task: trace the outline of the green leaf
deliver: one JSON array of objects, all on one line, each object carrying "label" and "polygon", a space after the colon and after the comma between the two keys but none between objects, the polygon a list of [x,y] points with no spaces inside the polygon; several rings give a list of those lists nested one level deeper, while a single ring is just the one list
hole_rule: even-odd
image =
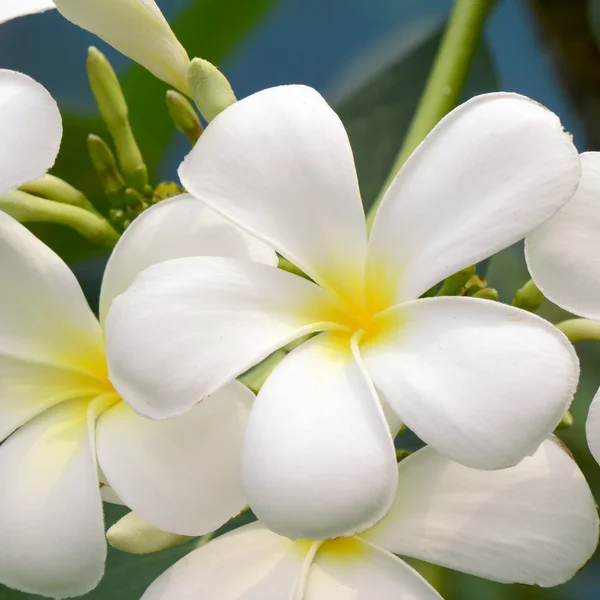
[{"label": "green leaf", "polygon": [[[339,102],[335,108],[348,131],[355,158],[364,203],[366,210],[374,202],[392,166],[416,109],[441,38],[442,27],[420,39],[408,49],[404,49],[389,68],[375,75]],[[494,65],[487,46],[482,44],[473,63],[463,97],[467,99],[478,94],[496,91],[499,87]]]}]

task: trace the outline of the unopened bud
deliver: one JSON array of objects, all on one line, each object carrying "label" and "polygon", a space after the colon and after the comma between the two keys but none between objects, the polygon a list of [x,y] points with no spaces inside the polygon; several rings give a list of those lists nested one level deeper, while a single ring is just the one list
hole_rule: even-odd
[{"label": "unopened bud", "polygon": [[464,286],[463,295],[468,296],[474,296],[478,292],[486,288],[487,286],[487,281],[483,278],[476,274],[472,275]]},{"label": "unopened bud", "polygon": [[84,194],[65,181],[53,175],[47,174],[42,177],[21,186],[19,189],[25,192],[58,202],[64,203],[94,211],[94,207],[89,201]]},{"label": "unopened bud", "polygon": [[192,105],[185,96],[174,90],[169,90],[166,95],[166,99],[168,111],[177,129],[185,135],[193,146],[195,145],[203,131],[202,125]]},{"label": "unopened bud", "polygon": [[120,172],[114,155],[112,151],[103,139],[98,136],[92,134],[88,136],[87,143],[88,152],[95,170],[101,182],[104,192],[115,207],[119,202],[121,192],[126,185],[123,177]]},{"label": "unopened bud", "polygon": [[183,187],[174,182],[160,182],[157,186],[153,192],[152,197],[152,202],[157,203],[170,198],[178,196],[184,193]]},{"label": "unopened bud", "polygon": [[560,423],[557,425],[556,430],[564,430],[569,428],[573,425],[574,421],[573,414],[569,411],[567,411],[563,416]]},{"label": "unopened bud", "polygon": [[497,301],[499,296],[498,290],[491,288],[487,287],[480,290],[473,294],[473,297],[476,298],[486,299],[488,300]]},{"label": "unopened bud", "polygon": [[533,280],[529,280],[526,284],[517,291],[512,302],[512,306],[531,312],[536,312],[540,307],[544,299],[542,292],[538,289]]},{"label": "unopened bud", "polygon": [[108,530],[106,535],[110,544],[117,549],[128,553],[142,555],[156,552],[183,544],[195,538],[187,536],[165,532],[153,526],[134,512],[130,512],[123,517]]},{"label": "unopened bud", "polygon": [[462,294],[467,283],[475,274],[476,266],[470,266],[452,275],[445,280],[437,294],[437,296],[453,296]]},{"label": "unopened bud", "polygon": [[198,58],[194,58],[191,62],[189,67],[188,74],[190,94],[203,117],[209,122],[224,110],[236,102],[236,98],[230,84],[226,78],[216,67],[206,60]]},{"label": "unopened bud", "polygon": [[396,458],[398,463],[400,462],[411,455],[412,455],[412,452],[408,450],[404,449],[396,449]]},{"label": "unopened bud", "polygon": [[147,169],[131,128],[126,101],[116,74],[106,57],[97,48],[91,47],[88,52],[87,67],[89,82],[101,115],[109,130],[117,151],[120,166],[128,185],[142,191],[148,180]]}]

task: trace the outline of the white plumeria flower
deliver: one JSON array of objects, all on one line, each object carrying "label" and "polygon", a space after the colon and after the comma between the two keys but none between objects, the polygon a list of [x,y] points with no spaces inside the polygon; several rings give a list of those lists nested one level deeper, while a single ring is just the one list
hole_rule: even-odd
[{"label": "white plumeria flower", "polygon": [[[572,313],[600,322],[600,152],[586,152],[581,155],[582,179],[575,195],[555,216],[527,237],[525,246],[527,265],[533,280],[546,297],[559,306]],[[600,390],[591,403],[586,429],[589,447],[596,460],[600,463]]]},{"label": "white plumeria flower", "polygon": [[3,0],[0,9],[0,23],[21,16],[57,8],[65,18],[96,35],[119,51],[144,67],[158,78],[185,93],[188,89],[187,70],[190,62],[187,53],[175,36],[168,23],[154,0]]},{"label": "white plumeria flower", "polygon": [[[92,589],[102,576],[106,552],[100,486],[107,483],[111,493],[155,525],[171,532],[193,535],[208,533],[238,513],[246,505],[239,470],[242,435],[254,395],[238,382],[229,383],[187,415],[160,423],[142,418],[121,401],[108,379],[102,323],[113,298],[125,290],[141,269],[174,257],[217,254],[276,265],[277,257],[271,249],[246,234],[194,198],[183,196],[155,205],[136,220],[119,241],[106,267],[100,299],[100,321],[93,315],[73,274],[61,259],[19,223],[0,211],[0,442],[0,582],[24,591],[57,597],[80,595]],[[24,75],[0,70],[0,193],[4,193],[43,174],[54,162],[61,140],[61,119],[55,102],[44,88]]]},{"label": "white plumeria flower", "polygon": [[580,178],[579,156],[555,114],[523,96],[502,93],[476,97],[446,116],[410,158],[385,195],[369,240],[349,141],[340,120],[317,92],[302,85],[265,90],[231,106],[213,121],[179,170],[185,188],[241,227],[266,241],[316,282],[276,269],[230,259],[194,258],[167,262],[146,271],[114,304],[108,319],[109,368],[114,385],[140,414],[159,419],[183,413],[208,394],[287,343],[309,333],[326,331],[291,352],[268,378],[253,409],[244,442],[243,474],[248,500],[259,518],[280,535],[318,539],[345,536],[372,526],[385,515],[394,499],[397,484],[394,446],[382,407],[387,405],[427,443],[458,462],[475,468],[495,469],[513,465],[534,451],[558,424],[571,401],[578,379],[578,359],[566,336],[540,317],[503,304],[463,297],[417,298],[438,281],[516,242],[558,210],[573,195]]},{"label": "white plumeria flower", "polygon": [[[73,274],[60,258],[11,217],[0,212],[0,279],[5,283],[0,300],[0,440],[0,476],[3,482],[0,497],[0,582],[28,592],[59,597],[80,595],[95,587],[103,573],[106,553],[100,487],[108,483],[111,502],[115,495],[144,518],[164,530],[187,535],[200,535],[212,531],[240,512],[246,504],[239,469],[242,435],[254,396],[247,388],[234,380],[184,416],[159,423],[139,416],[121,399],[108,380],[102,328],[88,306]],[[113,252],[103,279],[101,298],[101,321],[115,296],[125,290],[139,271],[154,263],[173,257],[216,253],[274,263],[275,254],[193,198],[184,196],[161,203],[145,212],[128,229]]]},{"label": "white plumeria flower", "polygon": [[240,528],[192,552],[160,576],[145,593],[141,600],[258,600],[441,600],[439,594],[415,571],[395,554],[412,557],[503,583],[518,583],[548,587],[560,584],[571,578],[591,558],[598,541],[598,519],[595,503],[585,479],[575,463],[555,440],[547,440],[534,455],[514,467],[499,471],[475,471],[451,461],[429,448],[425,448],[399,463],[398,472],[401,490],[390,513],[377,527],[351,538],[340,538],[326,541],[292,540],[272,532],[260,522]]}]

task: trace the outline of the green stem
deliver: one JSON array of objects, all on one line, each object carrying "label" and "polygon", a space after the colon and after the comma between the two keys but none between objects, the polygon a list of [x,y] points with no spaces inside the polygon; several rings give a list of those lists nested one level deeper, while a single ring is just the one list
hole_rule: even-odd
[{"label": "green stem", "polygon": [[430,75],[415,115],[400,151],[379,196],[369,212],[367,219],[369,230],[385,192],[410,155],[439,121],[458,104],[476,51],[481,38],[484,22],[495,0],[457,0],[442,40]]},{"label": "green stem", "polygon": [[582,318],[575,318],[573,319],[569,319],[555,325],[558,329],[564,333],[572,343],[588,340],[600,341],[600,323],[598,322]]},{"label": "green stem", "polygon": [[119,235],[112,227],[107,220],[100,216],[82,208],[33,196],[22,191],[16,191],[0,197],[0,209],[22,223],[31,222],[45,222],[61,224],[72,228],[90,241],[108,248],[113,248],[119,239]]}]

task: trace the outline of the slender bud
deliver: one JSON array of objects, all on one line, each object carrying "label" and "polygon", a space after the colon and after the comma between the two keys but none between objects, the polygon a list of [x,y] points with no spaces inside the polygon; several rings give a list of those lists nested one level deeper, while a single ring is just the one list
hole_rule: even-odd
[{"label": "slender bud", "polygon": [[533,280],[529,280],[526,284],[517,291],[512,302],[512,306],[531,312],[536,312],[540,307],[544,299],[542,292],[538,289]]},{"label": "slender bud", "polygon": [[437,296],[448,296],[461,295],[467,283],[475,274],[476,266],[470,266],[452,275],[445,280],[437,294]]},{"label": "slender bud", "polygon": [[109,130],[115,145],[120,166],[126,181],[130,186],[142,191],[148,182],[147,169],[131,128],[126,101],[114,70],[104,55],[97,48],[91,47],[88,53],[87,67],[89,82],[101,115]]},{"label": "slender bud", "polygon": [[189,66],[188,75],[190,93],[198,109],[207,122],[211,121],[221,112],[237,101],[230,84],[226,78],[216,67],[206,60],[198,58],[194,58]]},{"label": "slender bud", "polygon": [[109,542],[112,546],[124,552],[141,555],[153,553],[189,542],[193,537],[165,532],[151,525],[133,511],[123,517],[108,530],[106,535]]},{"label": "slender bud", "polygon": [[166,97],[167,107],[170,115],[177,129],[183,133],[188,139],[193,147],[197,142],[203,130],[202,125],[193,107],[186,97],[179,93],[173,90],[168,90]]},{"label": "slender bud", "polygon": [[90,134],[87,139],[87,148],[94,168],[101,182],[104,191],[113,206],[117,206],[122,203],[122,198],[121,193],[126,184],[120,172],[114,155],[112,151],[103,139],[96,135]]},{"label": "slender bud", "polygon": [[573,426],[574,421],[573,414],[569,411],[567,411],[563,416],[561,420],[561,421],[556,428],[556,430],[563,430],[568,429]]},{"label": "slender bud", "polygon": [[42,177],[21,186],[19,189],[28,193],[46,198],[54,201],[81,207],[91,211],[95,210],[93,206],[83,193],[65,181],[53,175],[47,174]]},{"label": "slender bud", "polygon": [[0,209],[22,223],[35,222],[56,223],[70,227],[93,243],[109,248],[113,248],[119,239],[119,235],[105,218],[82,208],[34,196],[22,191],[19,190],[0,196]]},{"label": "slender bud", "polygon": [[486,287],[478,291],[472,295],[475,298],[488,299],[486,300],[498,301],[499,295],[498,291],[493,288]]}]

